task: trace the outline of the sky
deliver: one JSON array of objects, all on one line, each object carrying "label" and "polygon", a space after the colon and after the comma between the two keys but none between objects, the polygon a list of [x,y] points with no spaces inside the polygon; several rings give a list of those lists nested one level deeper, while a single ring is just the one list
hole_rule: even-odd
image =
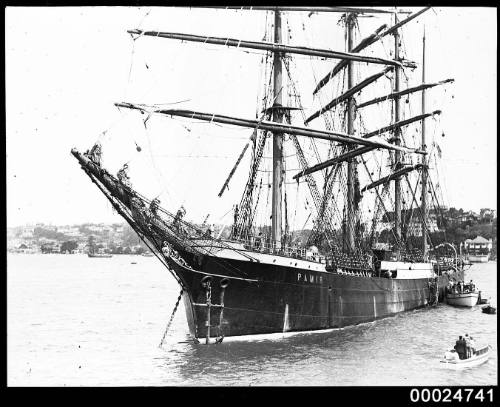
[{"label": "sky", "polygon": [[[7,180],[7,226],[41,222],[59,225],[89,222],[120,222],[121,218],[81,170],[70,152],[71,148],[88,149],[98,140],[102,142],[104,163],[114,173],[125,162],[130,162],[132,182],[145,196],[159,196],[164,206],[174,212],[183,203],[193,219],[200,220],[210,213],[214,222],[224,220],[234,204],[238,202],[247,173],[248,160],[242,163],[224,196],[217,197],[220,188],[251,133],[248,129],[222,127],[193,121],[150,118],[146,126],[138,113],[119,111],[113,103],[122,101],[150,103],[254,119],[262,77],[260,69],[262,53],[153,38],[132,39],[125,30],[138,28],[246,39],[261,41],[266,13],[222,10],[199,10],[183,8],[94,7],[21,8],[6,7],[6,126]],[[496,8],[435,8],[408,25],[413,34],[407,38],[409,48],[417,42],[425,23],[427,40],[427,82],[452,78],[456,81],[444,91],[429,91],[429,107],[444,110],[437,126],[430,126],[442,151],[440,176],[447,205],[477,211],[484,207],[496,208],[496,110],[497,77]],[[314,46],[341,50],[342,43],[332,41],[321,29],[332,15],[290,16],[290,24],[300,28],[290,41],[294,44]],[[315,78],[323,77],[333,65],[333,61],[317,61]],[[311,95],[304,97],[304,104],[312,113],[319,105]],[[314,78],[303,75],[306,90],[312,90]],[[299,72],[304,72],[309,60],[302,59],[297,63]],[[300,30],[302,23],[311,24],[311,31]],[[377,26],[375,18],[366,23]]]}]

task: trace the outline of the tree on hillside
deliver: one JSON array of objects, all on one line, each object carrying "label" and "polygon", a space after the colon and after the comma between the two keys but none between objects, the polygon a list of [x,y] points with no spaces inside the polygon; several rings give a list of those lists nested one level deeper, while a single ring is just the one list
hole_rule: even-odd
[{"label": "tree on hillside", "polygon": [[41,227],[35,227],[34,230],[33,234],[35,238],[44,238],[61,241],[66,239],[67,238],[63,233],[55,231]]},{"label": "tree on hillside", "polygon": [[75,241],[67,241],[63,242],[60,248],[60,252],[63,253],[67,253],[65,252],[72,253],[78,248],[78,243]]},{"label": "tree on hillside", "polygon": [[125,246],[133,246],[140,245],[142,241],[141,240],[133,229],[128,225],[127,224],[124,228],[122,236],[123,244]]},{"label": "tree on hillside", "polygon": [[141,254],[145,252],[146,250],[141,246],[139,246],[135,248],[133,252],[136,254]]}]

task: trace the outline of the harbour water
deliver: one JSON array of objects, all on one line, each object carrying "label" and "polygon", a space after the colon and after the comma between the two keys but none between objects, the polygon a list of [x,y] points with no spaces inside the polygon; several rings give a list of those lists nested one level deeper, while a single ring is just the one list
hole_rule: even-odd
[{"label": "harbour water", "polygon": [[[89,258],[85,255],[31,254],[9,254],[7,258],[7,328],[8,386],[15,386],[245,386],[331,386],[498,385],[497,316],[481,313],[480,305],[468,310],[441,304],[437,307],[412,311],[371,323],[324,333],[302,334],[279,339],[223,343],[210,346],[196,345],[186,341],[188,330],[182,301],[163,347],[158,346],[179,293],[177,283],[156,258],[120,255],[109,258]],[[478,342],[490,344],[494,349],[489,361],[478,367],[459,371],[445,369],[439,361],[446,349],[453,345],[457,337],[467,332]],[[472,279],[493,305],[497,305],[496,262],[476,264],[466,272],[466,280]]]}]

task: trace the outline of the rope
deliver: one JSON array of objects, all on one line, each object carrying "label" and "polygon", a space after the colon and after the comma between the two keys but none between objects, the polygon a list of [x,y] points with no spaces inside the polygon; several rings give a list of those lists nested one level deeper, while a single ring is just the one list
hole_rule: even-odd
[{"label": "rope", "polygon": [[163,344],[170,327],[174,317],[183,294],[183,290],[181,287],[180,293],[178,297],[177,301],[175,305],[169,321],[167,325],[159,346],[161,348]]}]

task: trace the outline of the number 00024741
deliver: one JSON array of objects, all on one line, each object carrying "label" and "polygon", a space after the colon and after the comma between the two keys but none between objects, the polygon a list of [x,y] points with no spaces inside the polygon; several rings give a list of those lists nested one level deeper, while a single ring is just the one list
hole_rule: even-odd
[{"label": "number 00024741", "polygon": [[475,401],[478,402],[493,403],[493,389],[486,390],[482,388],[442,388],[436,388],[432,389],[426,388],[414,388],[410,390],[410,401],[416,403],[418,402],[423,403],[429,402],[433,403],[440,402],[460,403],[462,402],[466,403]]}]

